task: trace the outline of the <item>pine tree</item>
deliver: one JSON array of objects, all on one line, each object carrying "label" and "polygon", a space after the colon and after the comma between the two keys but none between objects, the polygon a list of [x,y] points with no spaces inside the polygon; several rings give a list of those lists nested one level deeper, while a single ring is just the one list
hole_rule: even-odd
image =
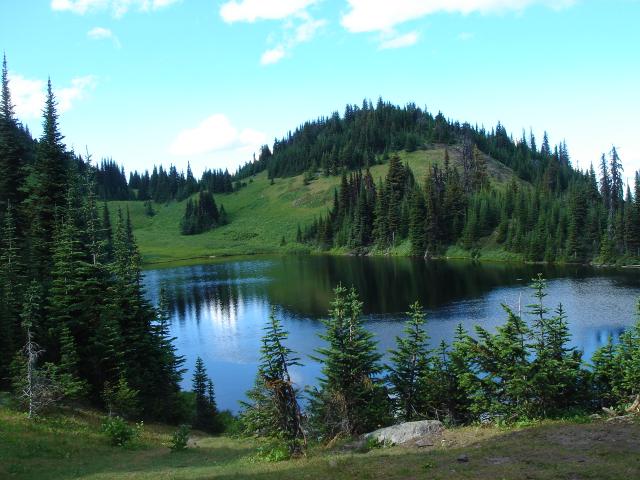
[{"label": "pine tree", "polygon": [[174,344],[176,337],[172,337],[170,333],[170,319],[169,304],[166,291],[162,287],[159,294],[159,304],[154,318],[151,325],[151,331],[155,361],[148,366],[153,382],[148,387],[146,392],[152,403],[147,405],[147,409],[154,418],[163,419],[169,421],[180,421],[180,385],[185,370],[183,366],[186,358],[177,354],[177,350]]},{"label": "pine tree", "polygon": [[427,413],[425,403],[428,397],[426,379],[429,373],[430,362],[428,344],[429,338],[424,328],[425,320],[425,315],[421,305],[416,301],[410,308],[408,314],[410,318],[404,329],[405,337],[396,337],[396,349],[391,351],[391,364],[386,367],[388,374],[388,381],[391,386],[390,392],[394,400],[397,416],[404,421],[410,421],[425,418]]},{"label": "pine tree", "polygon": [[9,365],[21,341],[20,313],[22,297],[22,276],[23,268],[21,264],[21,258],[12,205],[9,200],[4,217],[3,226],[0,238],[0,363],[0,386],[5,387],[9,385]]},{"label": "pine tree", "polygon": [[47,278],[50,269],[53,232],[55,228],[55,216],[57,211],[65,205],[69,168],[68,156],[62,143],[63,137],[58,128],[58,122],[57,103],[49,79],[43,115],[43,132],[38,145],[35,164],[31,170],[27,183],[29,194],[26,203],[27,210],[31,219],[30,237],[32,250],[31,254],[33,269],[40,278]]},{"label": "pine tree", "polygon": [[5,210],[10,202],[14,208],[19,205],[23,199],[24,195],[23,191],[26,173],[26,151],[19,137],[19,129],[14,114],[14,106],[11,98],[6,57],[6,54],[3,58],[0,99],[0,210]]},{"label": "pine tree", "polygon": [[427,250],[426,234],[425,229],[426,207],[425,208],[424,198],[421,191],[417,189],[412,193],[411,200],[410,221],[409,232],[409,236],[411,243],[411,256],[424,256]]},{"label": "pine tree", "polygon": [[[306,447],[306,437],[302,423],[302,416],[295,388],[290,376],[289,369],[294,366],[301,366],[299,359],[292,350],[284,345],[288,334],[283,328],[275,313],[275,308],[272,308],[262,341],[260,366],[258,371],[259,383],[263,388],[262,398],[254,398],[254,404],[246,404],[244,416],[248,426],[253,429],[253,433],[260,433],[281,438],[287,443],[290,453],[296,455],[303,453]],[[271,413],[272,418],[260,418],[263,412]],[[269,430],[264,432],[265,426],[270,426]],[[266,401],[271,405],[263,405]],[[246,410],[254,410],[247,414]],[[252,418],[256,421],[251,422]]]},{"label": "pine tree", "polygon": [[362,303],[354,289],[350,291],[340,285],[334,290],[335,298],[331,305],[330,318],[325,321],[326,332],[319,337],[327,342],[327,346],[316,350],[320,356],[314,359],[323,363],[323,376],[320,380],[320,387],[312,395],[311,404],[312,420],[315,427],[325,438],[331,438],[337,435],[350,435],[362,433],[387,422],[389,418],[389,407],[386,393],[377,376],[381,372],[380,355],[376,350],[376,346],[371,333],[364,329],[361,322]]},{"label": "pine tree", "polygon": [[479,338],[477,346],[477,360],[479,368],[485,375],[482,379],[482,384],[486,395],[491,401],[490,409],[492,413],[502,415],[522,416],[526,417],[532,413],[532,404],[531,367],[528,348],[529,329],[520,315],[513,312],[511,308],[502,304],[508,318],[504,325],[498,327],[496,333],[492,334],[480,326],[476,326],[476,331]]},{"label": "pine tree", "polygon": [[217,416],[218,414],[215,403],[212,403],[211,398],[214,395],[209,395],[209,383],[212,383],[207,375],[202,358],[198,357],[196,361],[192,381],[192,389],[195,395],[195,412],[194,427],[208,432],[216,433],[220,431],[220,425]]}]

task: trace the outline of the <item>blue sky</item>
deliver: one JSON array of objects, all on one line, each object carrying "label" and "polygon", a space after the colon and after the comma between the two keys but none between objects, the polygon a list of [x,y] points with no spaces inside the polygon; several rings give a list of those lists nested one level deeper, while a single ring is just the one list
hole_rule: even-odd
[{"label": "blue sky", "polygon": [[40,131],[40,115],[46,78],[50,76],[58,97],[62,130],[68,145],[83,154],[87,148],[94,158],[111,157],[129,169],[143,170],[159,163],[185,169],[189,160],[196,173],[207,167],[233,169],[248,159],[261,143],[270,143],[305,120],[343,110],[345,104],[381,97],[398,104],[412,102],[453,118],[490,127],[501,121],[516,138],[531,127],[540,141],[545,128],[553,144],[566,139],[573,162],[584,168],[616,144],[629,177],[640,165],[640,28],[640,2],[636,0],[54,0],[0,0],[0,47],[7,55],[14,102],[18,116],[37,135]]}]

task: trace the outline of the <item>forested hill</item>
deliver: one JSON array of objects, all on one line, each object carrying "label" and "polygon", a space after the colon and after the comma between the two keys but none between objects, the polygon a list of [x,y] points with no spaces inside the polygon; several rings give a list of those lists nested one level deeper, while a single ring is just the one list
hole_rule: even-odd
[{"label": "forested hill", "polygon": [[281,177],[297,175],[307,171],[321,171],[326,175],[338,175],[344,169],[351,170],[370,166],[378,162],[381,155],[400,150],[411,152],[429,145],[440,144],[459,144],[476,145],[482,151],[513,169],[522,179],[536,183],[542,181],[559,182],[557,186],[565,189],[572,174],[566,144],[562,142],[552,150],[546,132],[539,148],[533,134],[522,134],[520,141],[514,141],[500,123],[490,131],[470,124],[447,120],[441,112],[434,116],[413,104],[400,107],[379,99],[375,107],[370,101],[364,100],[362,106],[347,105],[343,116],[336,111],[330,116],[307,122],[274,143],[273,153],[265,145],[258,159],[243,166],[238,172],[238,177],[245,177],[267,169],[270,177]]},{"label": "forested hill", "polygon": [[[583,172],[573,167],[566,143],[551,146],[546,132],[539,143],[531,132],[515,140],[501,123],[491,129],[448,120],[442,113],[432,114],[411,104],[401,107],[379,100],[375,106],[366,100],[361,107],[348,105],[343,116],[337,113],[306,123],[269,146],[263,146],[258,157],[231,175],[228,171],[207,170],[198,181],[188,167],[186,176],[172,166],[168,169],[154,167],[152,174],[133,172],[127,181],[121,168],[111,161],[103,162],[98,169],[99,190],[107,200],[144,200],[166,205],[204,191],[215,194],[217,204],[224,204],[231,225],[217,224],[216,232],[201,233],[209,240],[195,237],[183,241],[185,254],[191,244],[198,244],[198,254],[237,250],[230,243],[254,237],[259,245],[240,252],[274,251],[274,238],[283,245],[294,240],[301,248],[372,254],[402,253],[423,257],[449,255],[452,247],[465,256],[483,256],[488,250],[506,252],[507,256],[533,261],[566,262],[635,263],[640,255],[640,186],[637,175],[633,191],[624,189],[621,161],[614,146],[606,155],[593,152],[596,165]],[[256,228],[257,210],[242,207],[254,203],[251,195],[260,195],[261,218],[279,218],[264,228]],[[313,191],[327,201],[303,212],[299,211],[307,191]],[[162,209],[147,205],[146,210],[159,212],[156,224],[185,223],[173,208],[170,219],[162,219]],[[278,184],[298,185],[295,192],[282,192]],[[144,218],[135,227],[154,226]],[[270,189],[262,183],[263,174],[269,180]],[[149,229],[149,239],[160,233]],[[246,189],[255,180],[260,187]]]},{"label": "forested hill", "polygon": [[[500,123],[492,130],[448,120],[440,112],[436,116],[411,104],[401,108],[379,100],[376,106],[366,100],[362,106],[348,105],[342,117],[337,113],[305,124],[274,143],[273,153],[265,145],[258,159],[240,168],[236,177],[245,178],[266,169],[271,179],[303,174],[306,182],[319,176],[343,175],[330,211],[297,234],[298,241],[323,249],[344,248],[361,253],[388,252],[404,241],[409,241],[411,254],[418,256],[440,255],[454,244],[478,256],[480,248],[490,244],[532,261],[602,262],[635,261],[640,252],[640,187],[637,174],[633,196],[628,188],[625,196],[620,159],[614,147],[598,161],[598,176],[592,164],[588,171],[579,171],[572,166],[565,141],[552,147],[545,132],[539,147],[533,134],[523,132],[520,139],[514,140]],[[448,150],[444,165],[431,165],[428,171],[413,171],[393,153],[427,150],[440,146]],[[515,172],[522,182],[511,182],[505,188],[492,182],[486,168],[488,158],[494,159]],[[379,183],[368,173],[372,165],[388,162],[390,166],[387,178]],[[450,163],[448,151],[460,151],[460,162]]]}]

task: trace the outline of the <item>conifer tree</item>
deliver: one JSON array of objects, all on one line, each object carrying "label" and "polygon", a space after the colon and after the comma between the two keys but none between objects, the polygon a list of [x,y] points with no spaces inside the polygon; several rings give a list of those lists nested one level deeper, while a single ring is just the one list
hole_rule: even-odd
[{"label": "conifer tree", "polygon": [[3,225],[0,237],[0,361],[0,386],[6,387],[9,383],[9,365],[14,354],[21,342],[20,313],[22,296],[21,292],[22,276],[22,268],[12,204],[9,200],[4,216]]},{"label": "conifer tree", "polygon": [[[192,389],[195,395],[195,413],[194,426],[199,429],[213,433],[219,433],[221,427],[219,422],[217,410],[213,396],[212,382],[207,375],[202,358],[198,357],[196,361],[192,381]],[[211,389],[209,388],[211,383]]]},{"label": "conifer tree", "polygon": [[23,145],[19,138],[19,131],[14,114],[14,106],[12,101],[9,83],[6,55],[3,57],[0,99],[0,212],[8,208],[8,203],[12,203],[14,208],[19,205],[24,196],[23,190],[26,173],[26,153]]},{"label": "conifer tree", "polygon": [[396,413],[403,421],[410,421],[425,418],[427,414],[425,404],[428,398],[426,379],[429,373],[430,364],[428,344],[429,338],[424,328],[425,320],[425,315],[421,305],[416,301],[410,308],[408,314],[410,318],[407,322],[404,331],[405,337],[396,337],[396,349],[391,351],[391,364],[386,367],[388,374],[388,380],[391,386],[390,392],[394,400]]},{"label": "conifer tree", "polygon": [[323,363],[323,376],[320,380],[320,387],[312,394],[311,405],[312,420],[315,427],[325,438],[331,438],[337,435],[350,435],[362,433],[389,421],[389,407],[386,393],[377,376],[381,372],[380,355],[376,350],[376,344],[371,334],[362,325],[361,317],[362,305],[354,288],[349,291],[340,285],[334,290],[335,298],[331,304],[330,318],[325,321],[326,331],[319,337],[327,342],[327,346],[316,350],[319,356],[315,359]]},{"label": "conifer tree", "polygon": [[416,189],[412,194],[411,202],[409,236],[411,243],[411,252],[412,256],[424,256],[427,250],[425,226],[426,209],[422,192]]},{"label": "conifer tree", "polygon": [[[251,421],[252,417],[255,423],[248,423],[249,427],[254,429],[254,433],[261,433],[281,438],[287,443],[290,454],[295,455],[303,453],[306,447],[306,437],[302,422],[302,416],[297,397],[297,393],[290,376],[289,369],[294,366],[300,366],[299,358],[284,343],[288,336],[276,316],[275,308],[272,308],[262,341],[260,366],[258,371],[259,383],[263,388],[262,398],[254,397],[254,404],[246,404],[246,410],[254,410],[250,413],[245,413],[245,420]],[[260,418],[263,413],[269,413],[273,418]],[[265,427],[271,427],[264,431]]]}]

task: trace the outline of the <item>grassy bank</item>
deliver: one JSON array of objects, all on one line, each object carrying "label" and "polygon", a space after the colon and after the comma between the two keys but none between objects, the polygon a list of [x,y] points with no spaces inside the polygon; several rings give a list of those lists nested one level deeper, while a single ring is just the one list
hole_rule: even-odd
[{"label": "grassy bank", "polygon": [[[313,219],[327,212],[333,201],[334,189],[339,186],[340,177],[319,177],[305,186],[302,176],[277,179],[272,186],[265,171],[246,181],[248,185],[237,192],[216,196],[216,203],[224,205],[230,220],[229,224],[199,235],[185,236],[180,234],[179,227],[185,208],[185,202],[171,202],[167,204],[154,204],[155,216],[146,216],[143,202],[110,202],[111,213],[114,217],[118,208],[129,209],[136,238],[145,264],[190,259],[202,259],[212,257],[239,255],[309,252],[309,248],[295,242],[298,224],[302,228],[311,223]],[[444,147],[407,153],[401,151],[401,157],[411,168],[420,183],[432,165],[444,165]],[[513,172],[500,163],[488,158],[488,170],[493,183],[500,188],[513,177]],[[386,176],[388,166],[383,164],[371,167],[371,173],[376,182]],[[378,252],[396,255],[408,255],[409,245],[406,241],[389,252]],[[449,153],[453,164],[459,161],[460,153],[454,146]]]},{"label": "grassy bank", "polygon": [[[366,453],[347,452],[337,447],[332,449],[313,447],[306,458],[273,463],[255,459],[257,441],[227,437],[196,436],[186,451],[174,454],[167,446],[173,427],[154,424],[145,424],[143,437],[134,446],[123,448],[110,446],[99,430],[100,416],[94,411],[66,412],[33,422],[20,413],[0,407],[0,478],[7,479],[219,479],[343,479],[404,478],[457,479],[608,479],[637,478],[640,473],[640,424],[617,424],[600,421],[585,424],[568,421],[545,422],[531,426],[510,428],[486,427],[468,427],[449,430],[431,446],[420,448],[396,447],[372,450]],[[469,461],[458,461],[464,455]]]}]

